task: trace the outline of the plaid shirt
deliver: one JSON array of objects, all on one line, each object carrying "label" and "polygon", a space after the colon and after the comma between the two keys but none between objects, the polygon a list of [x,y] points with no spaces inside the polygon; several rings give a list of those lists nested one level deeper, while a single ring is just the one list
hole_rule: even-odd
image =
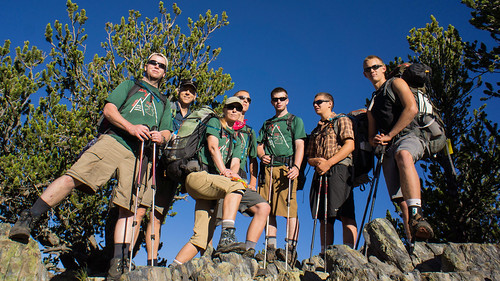
[{"label": "plaid shirt", "polygon": [[[318,158],[320,157],[328,160],[338,152],[347,139],[354,139],[354,133],[352,125],[352,122],[349,117],[343,117],[335,118],[337,115],[329,120],[331,121],[319,121],[317,126],[311,133],[306,152],[306,156],[310,158]],[[339,135],[337,135],[334,124],[337,124]],[[353,157],[350,153],[348,157]]]}]

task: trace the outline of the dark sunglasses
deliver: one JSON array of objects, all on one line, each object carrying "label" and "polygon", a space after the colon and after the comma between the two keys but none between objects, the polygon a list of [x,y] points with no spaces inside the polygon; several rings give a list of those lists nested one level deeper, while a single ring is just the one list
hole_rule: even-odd
[{"label": "dark sunglasses", "polygon": [[146,63],[152,65],[157,66],[162,69],[165,70],[166,70],[166,65],[162,63],[158,62],[154,60],[150,60]]},{"label": "dark sunglasses", "polygon": [[384,65],[372,65],[374,66],[366,67],[364,68],[364,72],[369,72],[372,70],[370,69],[376,70],[383,66]]},{"label": "dark sunglasses", "polygon": [[282,101],[282,102],[287,100],[289,98],[285,97],[280,97],[278,98],[272,98],[271,100],[274,102]]},{"label": "dark sunglasses", "polygon": [[317,101],[313,101],[313,106],[316,105],[320,106],[323,102],[329,102],[329,100],[315,100]]},{"label": "dark sunglasses", "polygon": [[249,103],[251,103],[251,98],[250,97],[242,96],[236,96],[241,100],[245,100]]},{"label": "dark sunglasses", "polygon": [[226,105],[225,107],[227,110],[231,110],[235,109],[240,112],[242,112],[243,109],[241,105],[233,104],[228,104],[230,105]]}]

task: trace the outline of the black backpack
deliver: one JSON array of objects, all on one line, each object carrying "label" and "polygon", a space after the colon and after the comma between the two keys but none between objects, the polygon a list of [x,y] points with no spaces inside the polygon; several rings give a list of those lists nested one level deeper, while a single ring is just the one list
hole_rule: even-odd
[{"label": "black backpack", "polygon": [[197,154],[201,149],[205,140],[205,135],[209,120],[218,117],[210,107],[202,107],[202,108],[191,113],[184,121],[180,127],[177,134],[170,139],[163,151],[163,153],[159,163],[160,167],[160,171],[163,170],[163,175],[176,182],[182,182],[189,173],[203,170],[198,159]]},{"label": "black backpack", "polygon": [[374,167],[374,152],[369,142],[367,109],[354,110],[347,114],[338,114],[330,121],[335,131],[337,136],[340,134],[340,129],[338,126],[338,119],[341,117],[349,117],[352,121],[354,134],[355,148],[352,154],[352,159],[346,158],[338,163],[352,164],[351,180],[353,187],[355,187],[363,185],[371,181],[368,174]]},{"label": "black backpack", "polygon": [[397,77],[401,78],[405,80],[413,94],[419,110],[412,123],[411,130],[418,130],[418,132],[427,142],[427,149],[425,157],[431,156],[442,150],[446,144],[446,138],[443,121],[438,110],[434,105],[429,97],[432,92],[432,87],[430,81],[430,77],[432,73],[432,69],[427,65],[419,63],[409,64],[411,63],[402,63],[388,75],[388,81],[385,83],[384,90],[392,101],[396,103],[396,96],[392,89],[392,81]]}]

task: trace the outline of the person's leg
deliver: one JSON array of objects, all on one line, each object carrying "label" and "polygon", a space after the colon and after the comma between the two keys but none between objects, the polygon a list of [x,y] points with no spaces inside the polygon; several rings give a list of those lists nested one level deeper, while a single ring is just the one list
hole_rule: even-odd
[{"label": "person's leg", "polygon": [[421,199],[420,184],[420,180],[417,172],[415,166],[412,155],[407,150],[401,150],[396,153],[395,157],[400,176],[400,182],[403,195],[405,200],[412,199]]},{"label": "person's leg", "polygon": [[[332,219],[328,219],[326,225],[325,224],[325,220],[320,220],[320,234],[321,248],[321,252],[324,253],[328,245],[332,245],[334,237],[333,232],[335,219],[333,217]],[[326,242],[325,239],[325,234],[324,236],[325,230],[325,226],[326,228]]]},{"label": "person's leg", "polygon": [[[251,223],[250,223],[247,231],[246,240],[252,243],[257,243],[265,227],[270,210],[270,205],[265,202],[263,202],[250,207],[249,210],[252,214],[253,212],[253,217]],[[249,248],[255,248],[255,244],[254,247]],[[248,244],[247,247],[248,249]]]},{"label": "person's leg", "polygon": [[42,194],[39,199],[43,200],[46,204],[50,206],[51,208],[55,206],[68,196],[74,188],[82,184],[81,182],[68,175],[63,175],[51,183],[45,190]]},{"label": "person's leg", "polygon": [[296,242],[298,240],[299,228],[299,223],[298,218],[295,217],[295,218],[290,217],[287,222],[288,224],[288,228],[289,232],[287,234],[287,240],[289,241],[291,240]]},{"label": "person's leg", "polygon": [[342,225],[343,229],[343,241],[344,245],[346,245],[354,249],[354,245],[357,238],[357,227],[356,222],[354,219],[347,217],[341,216]]},{"label": "person's leg", "polygon": [[71,193],[74,188],[81,185],[81,182],[68,175],[63,175],[50,184],[29,210],[23,210],[21,213],[19,218],[9,232],[9,238],[20,243],[28,243],[31,231],[34,224],[41,216],[59,203]]},{"label": "person's leg", "polygon": [[173,262],[174,263],[180,265],[188,261],[189,261],[196,256],[199,251],[199,248],[189,242],[183,246],[183,247],[176,256]]},{"label": "person's leg", "polygon": [[[162,223],[165,217],[165,216],[156,211],[155,210],[155,215],[153,219],[149,221],[146,232],[146,248],[148,256],[148,265],[153,266],[157,266],[158,250],[160,242],[161,229]],[[152,232],[152,223],[154,223],[154,234]],[[153,244],[152,235],[154,235],[154,243]],[[151,253],[151,247],[153,248]]]}]

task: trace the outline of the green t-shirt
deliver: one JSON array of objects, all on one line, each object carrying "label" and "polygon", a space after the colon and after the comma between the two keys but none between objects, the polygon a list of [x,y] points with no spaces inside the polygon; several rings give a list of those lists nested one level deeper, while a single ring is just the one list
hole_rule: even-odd
[{"label": "green t-shirt", "polygon": [[[294,141],[298,139],[304,139],[306,136],[303,121],[300,117],[295,116],[291,123],[290,130],[288,129],[287,120],[290,114],[288,113],[281,117],[272,117],[265,122],[259,132],[259,136],[257,140],[258,144],[264,144],[265,154],[270,155],[284,157],[288,157],[294,155]],[[285,163],[274,162],[274,165],[281,165]]]},{"label": "green t-shirt", "polygon": [[[123,82],[111,92],[106,101],[112,103],[119,109],[124,103],[123,108],[120,113],[126,120],[135,125],[142,124],[146,125],[150,128],[157,126],[159,131],[166,130],[172,131],[173,127],[170,105],[169,101],[164,104],[159,98],[160,94],[158,89],[149,84],[144,81],[139,81],[142,87],[137,92],[127,99],[128,91],[136,84],[131,79]],[[140,143],[138,139],[119,129],[114,129],[115,134],[111,134],[117,141],[133,152],[137,152]]]},{"label": "green t-shirt", "polygon": [[240,160],[240,168],[245,171],[246,164],[248,158],[257,158],[257,140],[255,131],[249,126],[246,124],[243,128],[237,131],[238,136],[241,140],[240,142],[242,154]]},{"label": "green t-shirt", "polygon": [[[241,158],[241,141],[236,135],[234,130],[230,128],[223,129],[220,120],[217,118],[212,118],[207,122],[206,139],[210,135],[217,137],[219,141],[219,150],[222,156],[222,159],[226,167],[230,162],[232,158]],[[209,170],[217,170],[217,172],[220,172],[216,167],[211,155],[206,141],[205,140],[203,149],[200,150],[199,155],[201,162],[209,166]]]}]

